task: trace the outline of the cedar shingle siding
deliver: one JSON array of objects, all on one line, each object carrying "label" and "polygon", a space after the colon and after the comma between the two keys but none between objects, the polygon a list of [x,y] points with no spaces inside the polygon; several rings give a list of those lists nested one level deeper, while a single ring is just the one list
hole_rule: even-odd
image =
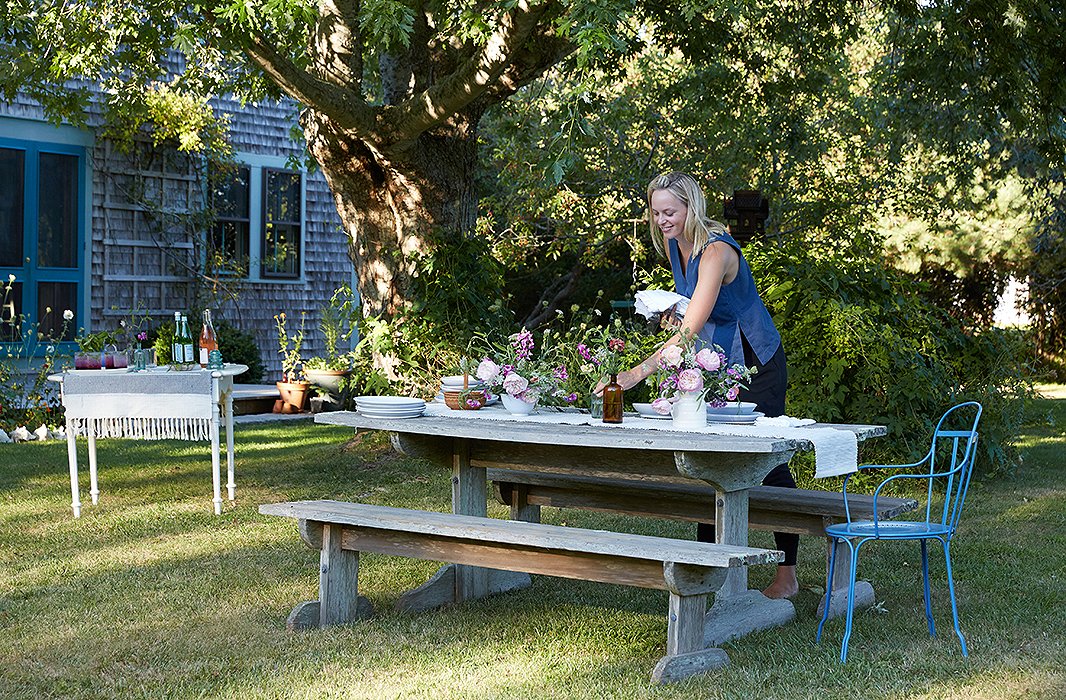
[{"label": "cedar shingle siding", "polygon": [[[192,272],[200,268],[196,258],[203,245],[194,243],[194,236],[204,236],[203,225],[191,226],[189,214],[203,207],[206,189],[204,161],[166,148],[155,148],[145,141],[131,154],[121,153],[110,141],[97,137],[87,152],[91,177],[91,211],[90,240],[85,260],[89,267],[89,288],[83,292],[88,302],[88,324],[81,317],[78,324],[93,329],[112,327],[138,305],[150,311],[157,322],[170,318],[175,310],[188,310],[195,294]],[[322,347],[316,321],[318,309],[339,285],[353,280],[346,238],[323,175],[317,171],[303,174],[305,191],[302,237],[302,272],[300,280],[242,281],[237,301],[216,305],[216,318],[226,319],[256,337],[267,372],[264,381],[281,379],[273,316],[282,310],[298,324],[301,312],[307,314],[305,358],[321,353]],[[298,116],[296,105],[289,101],[242,107],[233,99],[218,99],[214,104],[217,113],[229,115],[231,139],[239,161],[295,157],[299,163],[305,156],[303,145],[289,138]],[[12,102],[0,102],[0,137],[25,139],[22,126],[33,123],[37,134],[45,123],[41,108],[21,95]],[[100,125],[99,114],[90,114],[90,124]],[[158,208],[143,206],[144,201],[156,202]],[[198,330],[198,318],[190,321]]]}]

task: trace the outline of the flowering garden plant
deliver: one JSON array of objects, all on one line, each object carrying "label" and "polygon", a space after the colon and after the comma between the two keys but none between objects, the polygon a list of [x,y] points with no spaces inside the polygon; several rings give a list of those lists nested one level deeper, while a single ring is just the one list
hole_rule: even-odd
[{"label": "flowering garden plant", "polygon": [[[532,333],[524,328],[520,332],[510,336],[508,346],[496,354],[496,358],[503,358],[501,362],[487,356],[479,362],[476,372],[477,378],[485,383],[493,393],[503,393],[530,404],[541,402],[570,404],[577,400],[577,394],[566,392],[559,384],[569,378],[564,364],[552,362],[544,357],[534,358],[536,346]],[[552,348],[548,343],[548,332],[541,338],[545,348]]]},{"label": "flowering garden plant", "polygon": [[685,337],[680,344],[668,345],[661,350],[657,380],[659,395],[652,403],[653,408],[658,414],[666,415],[670,413],[673,405],[683,394],[697,394],[713,407],[720,407],[738,399],[740,390],[747,387],[757,368],[737,364],[727,365],[727,357],[717,345],[696,349],[693,337]]}]

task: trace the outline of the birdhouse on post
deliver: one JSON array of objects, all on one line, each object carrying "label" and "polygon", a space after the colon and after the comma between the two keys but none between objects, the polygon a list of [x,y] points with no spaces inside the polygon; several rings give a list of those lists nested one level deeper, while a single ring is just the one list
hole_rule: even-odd
[{"label": "birdhouse on post", "polygon": [[732,198],[725,198],[723,205],[723,217],[729,228],[731,235],[741,245],[745,244],[755,236],[765,234],[765,222],[769,214],[768,201],[762,194],[760,190],[742,190],[735,190]]}]

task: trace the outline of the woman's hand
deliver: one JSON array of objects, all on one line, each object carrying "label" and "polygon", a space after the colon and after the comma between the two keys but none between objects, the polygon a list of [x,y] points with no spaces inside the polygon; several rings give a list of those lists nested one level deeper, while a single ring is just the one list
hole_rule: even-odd
[{"label": "woman's hand", "polygon": [[[623,371],[617,374],[617,382],[626,390],[633,388],[641,382],[646,377],[636,368]],[[602,378],[596,386],[593,393],[600,396],[606,383]]]}]

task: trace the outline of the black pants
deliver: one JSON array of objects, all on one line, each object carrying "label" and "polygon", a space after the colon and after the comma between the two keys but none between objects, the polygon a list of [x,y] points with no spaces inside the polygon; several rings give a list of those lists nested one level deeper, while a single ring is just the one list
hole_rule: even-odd
[{"label": "black pants", "polygon": [[[783,347],[779,347],[773,357],[764,365],[758,367],[758,372],[753,379],[749,389],[741,392],[739,400],[757,403],[757,410],[770,417],[784,415],[787,384],[787,364]],[[793,533],[785,533],[774,531],[775,548],[784,552],[785,558],[781,565],[796,566],[799,536]],[[762,485],[792,488],[797,486],[787,462],[776,466],[763,480]],[[713,524],[697,523],[697,540],[703,542],[715,542],[715,530]],[[757,358],[745,339],[744,344],[745,362],[747,366],[757,366]]]}]

